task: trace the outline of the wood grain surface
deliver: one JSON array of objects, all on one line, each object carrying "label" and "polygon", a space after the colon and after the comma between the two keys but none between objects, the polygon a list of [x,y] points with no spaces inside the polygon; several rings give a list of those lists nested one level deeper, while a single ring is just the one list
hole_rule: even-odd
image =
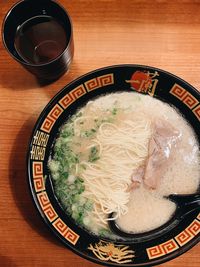
[{"label": "wood grain surface", "polygon": [[[63,246],[49,231],[38,215],[31,198],[28,188],[26,172],[26,154],[30,135],[37,118],[44,107],[49,101],[62,87],[81,75],[100,67],[124,63],[133,63],[153,66],[164,69],[181,77],[200,90],[200,1],[166,1],[96,0],[80,0],[76,1],[60,0],[61,4],[67,9],[73,21],[75,49],[75,56],[69,72],[53,83],[45,86],[38,83],[34,76],[25,71],[20,65],[11,58],[4,48],[1,41],[0,46],[0,266],[5,267],[11,266],[16,267],[52,266],[67,267],[94,267],[98,265],[81,258]],[[200,246],[196,245],[190,251],[171,261],[162,265],[166,267],[200,267],[200,261],[199,254]],[[1,23],[7,11],[17,1],[11,0],[0,0],[0,19]]]}]

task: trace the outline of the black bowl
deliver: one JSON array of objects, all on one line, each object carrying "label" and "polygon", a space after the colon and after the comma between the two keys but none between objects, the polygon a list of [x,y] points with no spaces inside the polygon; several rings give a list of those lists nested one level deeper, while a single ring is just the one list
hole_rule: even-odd
[{"label": "black bowl", "polygon": [[167,231],[148,239],[131,239],[114,241],[107,238],[101,238],[90,233],[86,230],[78,226],[63,210],[54,193],[50,174],[47,165],[54,141],[59,131],[60,126],[65,122],[70,115],[75,113],[77,109],[84,105],[88,101],[102,94],[120,91],[137,91],[141,93],[148,94],[152,96],[177,107],[195,131],[199,142],[200,142],[200,93],[190,85],[181,79],[165,71],[151,67],[135,65],[118,65],[97,70],[83,76],[74,81],[61,90],[50,102],[42,112],[34,128],[28,152],[28,175],[31,192],[37,208],[40,214],[45,222],[59,239],[69,248],[81,256],[94,262],[108,266],[150,266],[160,264],[176,257],[188,250],[200,240],[200,210],[195,210],[189,213],[174,227]]}]

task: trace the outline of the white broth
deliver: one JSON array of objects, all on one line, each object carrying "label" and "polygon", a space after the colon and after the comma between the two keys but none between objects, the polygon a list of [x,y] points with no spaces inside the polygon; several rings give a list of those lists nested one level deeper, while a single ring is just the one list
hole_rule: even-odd
[{"label": "white broth", "polygon": [[108,217],[110,213],[114,212],[119,227],[126,232],[140,233],[155,229],[168,221],[173,215],[177,205],[164,197],[173,194],[190,194],[197,191],[200,183],[200,167],[199,146],[194,131],[187,122],[176,109],[161,101],[146,95],[142,95],[134,92],[125,92],[105,95],[89,102],[65,123],[61,129],[60,134],[55,143],[54,150],[54,156],[49,161],[49,167],[52,175],[55,192],[61,204],[65,210],[76,222],[90,231],[101,236],[112,236],[108,224]]}]

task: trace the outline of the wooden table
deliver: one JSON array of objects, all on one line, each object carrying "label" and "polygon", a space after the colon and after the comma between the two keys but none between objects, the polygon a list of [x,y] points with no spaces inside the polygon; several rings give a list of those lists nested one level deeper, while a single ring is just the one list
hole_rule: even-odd
[{"label": "wooden table", "polygon": [[[69,73],[50,85],[44,86],[37,83],[36,79],[11,58],[5,50],[1,42],[0,47],[0,160],[0,267],[23,267],[46,266],[85,267],[100,266],[79,257],[64,247],[48,230],[41,220],[32,202],[28,188],[26,172],[26,154],[30,135],[37,118],[44,107],[55,94],[65,85],[74,79],[94,69],[109,65],[124,63],[136,63],[158,67],[174,73],[186,80],[200,90],[200,1],[166,1],[162,0],[154,1],[141,1],[101,0],[97,1],[89,0],[72,1],[60,0],[61,4],[69,11],[73,22],[75,47],[75,56]],[[183,255],[163,265],[167,267],[183,266],[194,267],[200,266],[200,260],[199,256],[200,246],[197,245]],[[0,17],[1,21],[9,8],[17,1],[14,0],[0,0]]]}]

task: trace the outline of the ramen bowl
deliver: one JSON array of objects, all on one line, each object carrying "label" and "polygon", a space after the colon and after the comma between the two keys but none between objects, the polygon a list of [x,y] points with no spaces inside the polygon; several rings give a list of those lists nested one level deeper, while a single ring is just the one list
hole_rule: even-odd
[{"label": "ramen bowl", "polygon": [[165,71],[152,67],[136,65],[118,65],[104,68],[91,72],[77,79],[63,88],[49,103],[44,109],[38,119],[33,131],[28,151],[28,176],[31,193],[39,213],[46,224],[57,237],[65,246],[82,257],[105,266],[151,266],[160,264],[179,256],[200,241],[200,209],[197,207],[189,212],[174,224],[166,226],[154,231],[148,235],[139,235],[126,238],[116,239],[95,235],[79,225],[65,212],[55,193],[51,173],[48,167],[48,162],[61,127],[79,108],[83,106],[90,100],[103,95],[116,92],[136,92],[149,95],[176,107],[189,123],[196,134],[199,143],[200,119],[200,93],[189,84],[176,76]]}]

